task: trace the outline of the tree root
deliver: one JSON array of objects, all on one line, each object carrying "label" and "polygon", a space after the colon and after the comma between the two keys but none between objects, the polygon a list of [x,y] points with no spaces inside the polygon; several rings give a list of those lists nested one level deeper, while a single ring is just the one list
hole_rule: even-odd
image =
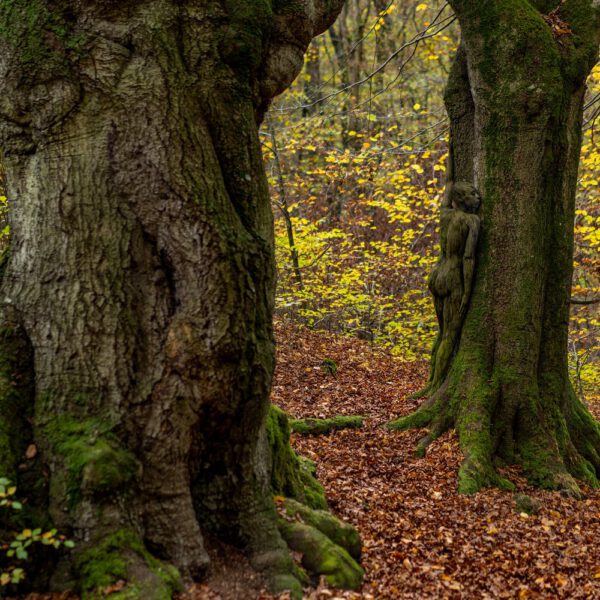
[{"label": "tree root", "polygon": [[338,416],[333,418],[323,419],[314,418],[296,419],[290,419],[289,421],[292,432],[306,435],[320,435],[327,434],[333,431],[349,428],[361,428],[365,417],[359,416]]},{"label": "tree root", "polygon": [[514,385],[514,379],[499,372],[491,376],[474,361],[453,366],[443,384],[414,412],[389,423],[387,427],[392,430],[404,430],[412,428],[426,428],[426,435],[417,443],[416,454],[423,456],[428,446],[451,426],[456,428],[464,458],[458,473],[458,492],[470,495],[486,487],[514,490],[514,484],[497,473],[494,465],[495,461],[520,464],[529,482],[539,487],[558,490],[564,495],[580,498],[582,493],[576,479],[582,480],[592,487],[598,487],[600,470],[600,424],[595,421],[585,406],[577,399],[568,382],[556,386],[557,393],[545,395],[543,409],[539,389]]},{"label": "tree root", "polygon": [[327,511],[311,509],[292,499],[288,498],[284,500],[285,516],[294,519],[301,519],[302,522],[318,530],[325,535],[333,542],[337,545],[343,548],[356,560],[360,560],[361,556],[361,539],[356,529],[352,526],[339,520]]},{"label": "tree root", "polygon": [[337,588],[350,589],[356,589],[361,585],[364,574],[362,569],[344,548],[332,542],[330,538],[314,527],[295,521],[288,521],[284,519],[279,519],[279,529],[284,539],[291,549],[302,553],[302,565],[312,573],[325,576],[326,581],[331,585]]},{"label": "tree root", "polygon": [[323,489],[314,476],[314,465],[296,455],[289,444],[290,428],[286,414],[272,405],[267,428],[272,458],[272,486],[279,508],[278,529],[289,548],[303,554],[302,567],[290,569],[283,556],[277,557],[280,567],[274,570],[272,557],[262,557],[271,561],[269,577],[272,591],[277,592],[289,590],[294,598],[302,598],[301,584],[306,585],[310,580],[304,569],[314,578],[323,574],[330,585],[348,589],[355,589],[361,585],[364,572],[358,563],[361,552],[361,543],[359,535],[355,528],[341,521],[325,510],[327,506]]},{"label": "tree root", "polygon": [[140,538],[132,531],[122,529],[112,534],[80,553],[76,560],[75,567],[80,579],[82,591],[82,600],[96,600],[102,598],[113,600],[170,600],[174,591],[182,590],[182,585],[178,571],[174,567],[165,564],[152,556],[146,549]]},{"label": "tree root", "polygon": [[293,498],[312,508],[321,509],[327,509],[327,504],[323,488],[314,476],[314,464],[310,461],[296,455],[290,444],[290,425],[286,413],[277,407],[272,405],[267,420],[267,435],[271,452],[271,485],[274,494]]}]

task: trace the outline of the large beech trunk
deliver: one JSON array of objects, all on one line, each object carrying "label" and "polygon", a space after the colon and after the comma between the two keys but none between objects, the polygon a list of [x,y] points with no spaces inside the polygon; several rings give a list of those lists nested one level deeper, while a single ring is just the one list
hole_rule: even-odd
[{"label": "large beech trunk", "polygon": [[449,427],[456,426],[465,459],[460,471],[459,490],[469,493],[488,485],[511,486],[494,471],[494,463],[520,463],[533,483],[578,494],[574,476],[596,486],[600,475],[600,428],[575,395],[568,378],[567,335],[572,268],[574,207],[581,138],[582,109],[586,78],[596,60],[600,30],[600,7],[590,0],[542,1],[512,0],[450,1],[459,18],[463,37],[445,95],[451,123],[451,169],[454,180],[471,182],[483,192],[482,227],[477,257],[476,281],[453,361],[440,385],[427,390],[429,398],[417,412],[392,424],[396,427],[422,426],[430,428],[420,450]]},{"label": "large beech trunk", "polygon": [[3,342],[0,353],[3,396],[0,400],[0,470],[13,475],[24,443],[10,439],[15,422],[33,417],[33,437],[49,475],[49,509],[55,525],[78,541],[74,565],[67,561],[55,577],[56,586],[75,576],[86,593],[120,578],[114,560],[133,578],[142,599],[169,597],[174,575],[152,556],[175,564],[184,576],[200,576],[208,565],[202,530],[247,549],[254,563],[284,585],[292,564],[277,529],[271,491],[265,425],[274,359],[271,319],[274,284],[272,219],[258,136],[258,124],[270,99],[290,84],[302,65],[302,55],[312,37],[327,27],[340,9],[340,2],[279,4],[279,15],[266,3],[149,0],[113,1],[16,0],[0,7],[0,130],[10,205],[11,246],[1,282]]}]

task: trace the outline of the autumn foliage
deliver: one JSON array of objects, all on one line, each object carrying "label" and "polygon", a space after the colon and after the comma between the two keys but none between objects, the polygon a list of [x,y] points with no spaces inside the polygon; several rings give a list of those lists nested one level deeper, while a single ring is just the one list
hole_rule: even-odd
[{"label": "autumn foliage", "polygon": [[[306,59],[305,69],[295,85],[274,105],[262,135],[275,212],[278,273],[277,311],[313,328],[351,334],[386,347],[405,362],[428,356],[438,326],[425,280],[439,252],[438,212],[446,181],[447,121],[441,98],[451,59],[457,44],[457,25],[442,3],[392,3],[374,11],[371,6],[357,0],[350,2],[331,32],[316,39]],[[600,358],[598,304],[594,302],[600,297],[600,185],[600,131],[596,130],[600,106],[600,66],[596,67],[589,83],[575,227],[575,269],[569,347],[573,382],[582,398],[594,393],[600,385]]]}]

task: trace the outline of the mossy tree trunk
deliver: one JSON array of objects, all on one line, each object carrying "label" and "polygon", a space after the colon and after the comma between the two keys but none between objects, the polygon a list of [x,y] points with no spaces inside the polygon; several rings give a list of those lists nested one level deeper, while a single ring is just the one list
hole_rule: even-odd
[{"label": "mossy tree trunk", "polygon": [[[274,281],[272,218],[257,129],[271,98],[285,89],[300,70],[309,41],[333,22],[342,2],[246,2],[242,0],[83,0],[10,0],[0,6],[0,132],[10,205],[11,249],[1,282],[3,336],[0,411],[0,470],[10,474],[21,460],[22,445],[8,439],[15,420],[33,418],[33,436],[49,474],[49,509],[55,525],[77,540],[75,559],[60,566],[55,585],[78,579],[87,596],[121,578],[131,581],[126,593],[149,599],[170,597],[174,574],[155,558],[174,564],[184,576],[200,576],[208,565],[202,530],[247,549],[255,566],[264,569],[275,584],[288,581],[292,563],[278,530],[269,477],[270,460],[265,429],[274,359],[272,324]],[[25,348],[18,366],[12,354],[15,348]]]},{"label": "mossy tree trunk", "polygon": [[451,123],[451,170],[455,181],[472,182],[483,194],[481,232],[473,293],[453,359],[441,383],[428,391],[429,397],[417,412],[392,424],[396,428],[419,426],[430,428],[419,449],[453,425],[457,429],[465,459],[459,474],[459,490],[469,493],[489,485],[511,486],[496,473],[494,463],[520,463],[533,484],[579,494],[575,477],[597,486],[600,469],[600,428],[573,392],[567,370],[567,332],[572,271],[574,204],[581,139],[582,107],[586,79],[596,60],[600,33],[600,6],[593,0],[477,0],[450,0],[462,28],[462,39],[445,96]]}]

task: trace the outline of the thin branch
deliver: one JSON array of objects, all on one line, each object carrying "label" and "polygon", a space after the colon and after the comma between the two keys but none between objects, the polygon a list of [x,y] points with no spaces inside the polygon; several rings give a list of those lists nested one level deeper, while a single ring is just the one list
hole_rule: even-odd
[{"label": "thin branch", "polygon": [[[396,50],[381,64],[373,71],[360,80],[347,85],[340,89],[330,93],[310,103],[302,104],[296,106],[292,108],[281,108],[275,109],[281,112],[293,111],[304,108],[308,108],[327,101],[334,97],[350,90],[355,87],[362,85],[379,73],[404,50],[410,46],[417,45],[422,41],[434,37],[452,25],[456,20],[456,15],[450,15],[439,22],[435,31],[431,31],[445,9],[449,5],[445,4],[439,11],[429,26],[415,35],[412,39],[401,46]],[[405,67],[405,62],[401,67]]]},{"label": "thin branch", "polygon": [[582,305],[592,305],[598,303],[600,303],[600,297],[596,298],[590,299],[581,299],[571,298],[570,301],[571,304]]}]

